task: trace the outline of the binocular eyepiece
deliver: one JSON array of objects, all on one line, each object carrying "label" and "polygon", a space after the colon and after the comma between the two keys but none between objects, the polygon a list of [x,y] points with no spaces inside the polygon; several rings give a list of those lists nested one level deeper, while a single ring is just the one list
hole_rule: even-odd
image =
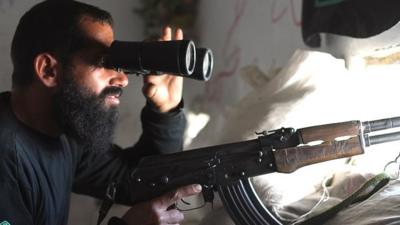
[{"label": "binocular eyepiece", "polygon": [[190,40],[174,40],[170,41],[131,42],[123,41],[114,41],[111,46],[108,55],[105,59],[105,65],[110,68],[121,70],[128,74],[146,75],[151,74],[171,74],[204,81],[208,81],[211,76],[213,68],[213,59],[212,50],[205,48],[196,48],[194,42]]}]

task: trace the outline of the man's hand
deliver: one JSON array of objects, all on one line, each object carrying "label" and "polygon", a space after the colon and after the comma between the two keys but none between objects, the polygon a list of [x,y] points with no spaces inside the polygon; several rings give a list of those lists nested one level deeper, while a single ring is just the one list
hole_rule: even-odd
[{"label": "man's hand", "polygon": [[183,213],[176,209],[172,209],[168,210],[168,207],[181,199],[181,198],[197,194],[201,192],[201,185],[189,185],[183,187],[147,202],[139,203],[131,207],[125,214],[122,218],[126,224],[131,225],[154,225],[175,224],[179,224],[184,218]]},{"label": "man's hand", "polygon": [[[165,74],[160,76],[158,75],[144,76],[144,85],[142,91],[145,97],[161,112],[167,112],[177,107],[180,102],[182,98],[183,77],[182,77]],[[172,32],[170,27],[165,27],[162,34],[161,41],[167,41],[172,40]],[[183,40],[183,33],[181,29],[177,29],[174,36],[174,40]]]}]

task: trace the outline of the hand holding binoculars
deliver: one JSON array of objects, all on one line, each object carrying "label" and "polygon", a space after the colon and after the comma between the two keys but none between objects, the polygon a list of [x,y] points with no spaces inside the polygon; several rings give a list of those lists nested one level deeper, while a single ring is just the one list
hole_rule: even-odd
[{"label": "hand holding binoculars", "polygon": [[213,55],[211,50],[206,48],[196,48],[194,42],[190,40],[173,40],[169,41],[132,42],[124,41],[114,41],[111,46],[108,55],[105,60],[105,64],[107,67],[122,71],[128,74],[144,75],[153,74],[170,74],[204,81],[208,81],[211,76],[213,68]]}]

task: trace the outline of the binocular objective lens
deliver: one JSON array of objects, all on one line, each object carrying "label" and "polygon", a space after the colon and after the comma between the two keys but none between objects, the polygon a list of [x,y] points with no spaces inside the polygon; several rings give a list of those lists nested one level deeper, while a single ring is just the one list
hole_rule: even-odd
[{"label": "binocular objective lens", "polygon": [[189,44],[189,46],[187,48],[185,60],[186,62],[186,68],[189,70],[187,71],[191,71],[189,75],[193,72],[195,63],[195,48],[193,44]]},{"label": "binocular objective lens", "polygon": [[203,65],[203,74],[208,74],[209,71],[208,71],[210,67],[210,61],[209,54],[206,54],[204,58]]}]

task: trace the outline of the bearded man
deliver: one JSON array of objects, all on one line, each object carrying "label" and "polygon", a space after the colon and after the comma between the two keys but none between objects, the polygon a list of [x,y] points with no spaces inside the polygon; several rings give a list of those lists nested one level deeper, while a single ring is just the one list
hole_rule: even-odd
[{"label": "bearded man", "polygon": [[[174,152],[182,149],[182,136],[185,124],[185,119],[182,110],[182,78],[168,75],[158,76],[149,76],[144,79],[143,93],[148,101],[141,114],[143,133],[136,145],[130,148],[123,150],[112,143],[114,130],[118,117],[118,107],[122,89],[129,84],[126,74],[105,67],[102,63],[106,53],[113,40],[112,18],[109,13],[94,6],[74,1],[46,1],[36,5],[23,15],[16,30],[11,47],[11,55],[14,68],[12,75],[12,91],[0,93],[0,222],[4,221],[12,225],[66,225],[68,218],[69,199],[71,191],[103,199],[110,182],[124,183],[140,158],[144,155]],[[121,224],[178,224],[183,218],[182,213],[175,209],[169,209],[170,205],[182,197],[199,193],[202,188],[198,185],[189,185],[155,199],[135,205],[120,219],[112,221]],[[129,194],[131,190],[128,185],[122,185],[117,188],[116,202],[130,204]],[[171,28],[166,28],[163,32],[163,40],[171,40]],[[178,30],[175,35],[175,39],[182,39],[182,31]]]}]

